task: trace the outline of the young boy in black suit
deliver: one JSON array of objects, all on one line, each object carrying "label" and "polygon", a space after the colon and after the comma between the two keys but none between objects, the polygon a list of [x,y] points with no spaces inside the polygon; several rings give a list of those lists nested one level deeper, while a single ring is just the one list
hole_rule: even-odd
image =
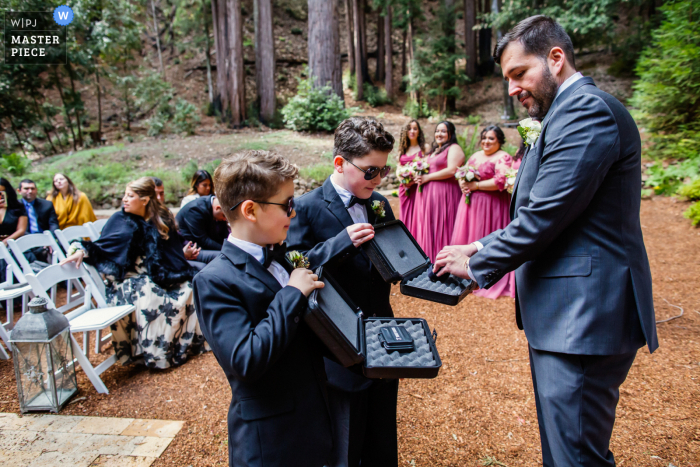
[{"label": "young boy in black suit", "polygon": [[193,282],[195,305],[202,330],[231,385],[232,399],[228,414],[229,444],[229,461],[231,466],[328,466],[332,448],[331,421],[327,401],[321,344],[303,322],[308,294],[324,285],[309,269],[294,269],[284,256],[286,232],[294,215],[294,184],[297,168],[278,155],[264,151],[252,151],[233,156],[221,162],[214,175],[215,190],[231,227],[231,234],[224,243],[220,255],[197,274]]},{"label": "young boy in black suit", "polygon": [[[334,277],[357,306],[361,308],[366,316],[391,317],[393,313],[389,302],[391,285],[384,281],[360,247],[374,236],[373,225],[396,219],[386,199],[374,190],[389,171],[387,164],[388,156],[394,145],[394,138],[375,119],[354,117],[342,122],[335,132],[334,153],[334,172],[322,186],[296,200],[297,217],[293,220],[288,237],[289,248],[303,252],[308,258],[312,268],[322,267]],[[375,466],[386,467],[397,466],[397,453],[396,410],[398,380],[370,380],[363,377],[360,368],[346,369],[330,359],[325,362],[335,427],[336,461],[343,465],[369,467]]]}]

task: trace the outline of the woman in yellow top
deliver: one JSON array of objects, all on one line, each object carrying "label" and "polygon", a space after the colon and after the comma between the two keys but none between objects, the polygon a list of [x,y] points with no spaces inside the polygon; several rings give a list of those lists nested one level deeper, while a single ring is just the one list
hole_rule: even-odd
[{"label": "woman in yellow top", "polygon": [[94,222],[96,218],[90,202],[86,195],[78,190],[69,177],[60,173],[56,173],[53,179],[53,188],[47,199],[53,203],[57,215],[60,228],[64,229],[68,227],[82,225],[88,222]]}]

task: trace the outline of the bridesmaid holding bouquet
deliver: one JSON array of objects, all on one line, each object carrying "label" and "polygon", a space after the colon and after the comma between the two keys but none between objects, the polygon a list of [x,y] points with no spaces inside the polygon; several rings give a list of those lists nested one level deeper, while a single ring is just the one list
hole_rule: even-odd
[{"label": "bridesmaid holding bouquet", "polygon": [[[423,149],[425,145],[425,138],[422,130],[417,120],[412,120],[406,125],[402,129],[399,142],[399,170],[410,170],[410,164],[415,161],[423,157]],[[412,235],[416,236],[415,221],[415,206],[417,190],[414,179],[407,179],[399,186],[400,214],[400,218],[408,228]]]},{"label": "bridesmaid holding bouquet", "polygon": [[457,143],[455,126],[451,122],[443,121],[437,125],[431,154],[424,160],[429,164],[429,173],[415,176],[415,181],[419,188],[416,200],[415,227],[416,231],[415,238],[433,263],[443,247],[450,244],[455,222],[458,206],[463,197],[460,188],[455,178],[456,171],[464,162],[465,156],[463,150]]},{"label": "bridesmaid holding bouquet", "polygon": [[[501,149],[505,141],[505,135],[498,126],[493,125],[485,128],[481,134],[481,150],[471,156],[466,165],[476,167],[479,174],[479,180],[468,182],[460,180],[459,185],[464,194],[457,213],[454,231],[450,244],[457,245],[464,245],[474,242],[499,229],[505,228],[510,221],[509,209],[511,196],[508,192],[507,177],[520,166],[509,154]],[[510,272],[490,288],[477,290],[474,294],[493,299],[503,296],[515,297],[514,272]],[[470,204],[464,202],[464,196],[470,196]]]}]

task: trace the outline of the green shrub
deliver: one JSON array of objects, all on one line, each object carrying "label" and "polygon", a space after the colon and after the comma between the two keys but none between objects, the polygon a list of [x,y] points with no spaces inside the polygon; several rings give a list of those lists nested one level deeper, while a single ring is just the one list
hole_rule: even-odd
[{"label": "green shrub", "polygon": [[403,114],[412,118],[413,119],[417,119],[423,117],[429,117],[431,113],[427,102],[423,101],[419,103],[409,97],[406,102],[403,109]]},{"label": "green shrub", "polygon": [[180,172],[183,180],[184,181],[189,184],[195,172],[199,169],[198,163],[195,159],[190,159]]},{"label": "green shrub", "polygon": [[156,112],[148,119],[145,122],[147,129],[147,135],[153,137],[161,134],[164,130],[166,126],[168,118],[167,114],[160,112]]},{"label": "green shrub", "polygon": [[700,223],[700,201],[693,204],[684,212],[684,216],[692,221],[693,226],[698,226]]},{"label": "green shrub", "polygon": [[172,123],[173,129],[178,133],[183,133],[187,135],[193,135],[195,131],[196,126],[201,120],[195,105],[180,97],[176,103]]},{"label": "green shrub", "polygon": [[300,28],[296,27],[292,27],[291,29],[291,33],[294,35],[301,35],[303,32],[304,31]]},{"label": "green shrub", "polygon": [[323,131],[330,132],[334,131],[338,124],[350,116],[353,109],[346,109],[342,98],[335,94],[329,86],[313,87],[310,77],[306,79],[298,78],[298,92],[281,111],[283,116],[286,127],[295,131]]},{"label": "green shrub", "polygon": [[363,86],[364,93],[364,97],[368,104],[372,107],[377,107],[389,103],[390,101],[385,89],[376,87],[366,82]]},{"label": "green shrub", "polygon": [[356,95],[357,87],[356,74],[351,74],[348,69],[343,75],[342,81],[344,88],[352,91],[354,96]]},{"label": "green shrub", "polygon": [[692,201],[700,201],[700,177],[690,183],[681,187],[678,191],[678,194],[687,198]]},{"label": "green shrub", "polygon": [[[458,143],[463,150],[466,158],[467,159],[478,150],[480,139],[480,134],[479,129],[477,123],[473,127],[473,132],[470,139],[469,136],[469,127],[465,128],[465,129],[462,135],[457,135]],[[514,154],[514,152],[509,154]]]},{"label": "green shrub", "polygon": [[319,182],[323,181],[334,172],[334,166],[330,164],[325,163],[321,163],[310,167],[301,168],[299,172],[299,176],[304,179],[311,179],[315,180]]},{"label": "green shrub", "polygon": [[31,166],[31,161],[26,157],[16,153],[13,153],[4,155],[0,158],[0,167],[2,168],[2,172],[6,172],[14,176],[19,177],[23,176]]}]

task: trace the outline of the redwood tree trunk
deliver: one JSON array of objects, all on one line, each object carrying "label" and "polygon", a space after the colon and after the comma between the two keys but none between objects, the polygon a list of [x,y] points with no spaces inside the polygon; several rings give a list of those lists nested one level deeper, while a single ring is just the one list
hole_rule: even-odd
[{"label": "redwood tree trunk", "polygon": [[229,55],[228,50],[226,14],[226,0],[211,0],[212,8],[212,15],[214,30],[217,69],[216,70],[217,78],[216,95],[214,100],[215,104],[214,106],[224,119],[225,115],[225,111],[228,107],[229,100],[228,93],[228,59]]},{"label": "redwood tree trunk", "polygon": [[[443,32],[446,37],[450,39],[447,52],[453,56],[456,52],[455,29],[455,23],[454,8],[455,4],[454,0],[444,0],[444,8],[446,13],[443,26]],[[454,111],[456,107],[456,98],[448,95],[445,102],[445,110]],[[455,86],[455,80],[450,78],[449,78],[444,82],[445,88],[451,88]],[[452,72],[454,72],[455,63],[451,61]]]},{"label": "redwood tree trunk", "polygon": [[354,38],[353,15],[353,0],[345,0],[344,2],[346,13],[346,20],[348,56],[349,69],[351,74],[355,74],[355,51]]},{"label": "redwood tree trunk", "polygon": [[476,34],[473,29],[476,23],[476,0],[464,0],[465,16],[464,14],[465,24],[465,51],[467,56],[466,63],[466,75],[470,80],[475,81],[477,73],[477,57]]},{"label": "redwood tree trunk", "polygon": [[394,90],[393,87],[393,54],[392,31],[392,13],[391,6],[387,6],[386,13],[384,17],[384,31],[386,63],[385,76],[385,87],[387,94],[390,99],[393,99]]},{"label": "redwood tree trunk", "polygon": [[332,88],[333,92],[342,98],[343,97],[340,56],[337,5],[335,1],[321,0],[308,0],[308,47],[310,72],[313,79],[314,86],[319,87],[328,85]]},{"label": "redwood tree trunk", "polygon": [[384,37],[383,18],[381,14],[382,13],[379,8],[377,11],[377,55],[376,59],[375,80],[377,83],[384,80],[385,71],[384,48]]},{"label": "redwood tree trunk", "polygon": [[371,83],[371,79],[369,73],[368,65],[368,61],[366,17],[365,11],[366,9],[366,0],[358,0],[359,6],[360,16],[361,38],[362,62],[362,66],[363,82]]},{"label": "redwood tree trunk", "polygon": [[267,124],[273,120],[274,116],[276,103],[275,90],[275,57],[272,16],[272,7],[271,0],[255,0],[254,8],[255,30],[256,70],[256,81],[260,114],[260,120]]},{"label": "redwood tree trunk", "polygon": [[227,0],[227,7],[228,45],[230,54],[229,79],[230,107],[231,123],[234,128],[240,127],[245,119],[245,80],[243,45],[243,38],[241,0]]},{"label": "redwood tree trunk", "polygon": [[356,87],[356,98],[359,102],[364,98],[363,93],[364,75],[362,71],[363,68],[362,61],[363,56],[362,51],[362,30],[360,16],[360,9],[362,0],[352,0],[353,6],[354,33],[355,51]]}]

